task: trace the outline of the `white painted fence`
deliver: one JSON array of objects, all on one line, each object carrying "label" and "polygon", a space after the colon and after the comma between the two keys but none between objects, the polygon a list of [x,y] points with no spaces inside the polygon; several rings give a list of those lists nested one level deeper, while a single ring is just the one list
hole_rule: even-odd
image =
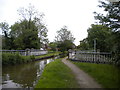
[{"label": "white painted fence", "polygon": [[103,52],[90,52],[82,51],[78,51],[70,50],[69,53],[69,59],[82,62],[86,62],[97,63],[112,63],[112,60],[111,53]]},{"label": "white painted fence", "polygon": [[32,51],[31,50],[30,55],[35,55],[35,56],[39,55],[43,55],[48,53],[48,51]]},{"label": "white painted fence", "polygon": [[48,51],[41,50],[37,50],[31,49],[33,50],[28,49],[26,50],[0,50],[1,51],[4,53],[4,52],[7,53],[19,53],[19,54],[24,56],[33,55],[37,56],[38,55],[43,55],[48,53]]}]

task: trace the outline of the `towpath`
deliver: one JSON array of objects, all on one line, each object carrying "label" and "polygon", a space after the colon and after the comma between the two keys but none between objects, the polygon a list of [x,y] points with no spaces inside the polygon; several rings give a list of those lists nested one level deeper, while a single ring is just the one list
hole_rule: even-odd
[{"label": "towpath", "polygon": [[65,60],[68,58],[65,58],[61,61],[68,66],[72,71],[74,73],[75,77],[78,82],[78,83],[80,86],[80,88],[102,88],[95,80],[86,73],[79,68],[71,62],[69,60]]}]

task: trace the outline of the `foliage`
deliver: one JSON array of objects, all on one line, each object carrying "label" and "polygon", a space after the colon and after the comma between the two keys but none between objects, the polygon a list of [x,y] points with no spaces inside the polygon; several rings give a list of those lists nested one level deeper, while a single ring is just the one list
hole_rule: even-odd
[{"label": "foliage", "polygon": [[67,26],[63,26],[63,28],[61,28],[61,29],[57,31],[57,36],[55,37],[56,39],[56,41],[60,41],[63,42],[67,40],[71,40],[69,41],[74,42],[75,39],[70,31],[67,30]]},{"label": "foliage", "polygon": [[76,62],[72,62],[79,67],[79,68],[83,70],[94,78],[96,78],[94,79],[104,87],[102,88],[120,88],[120,85],[119,87],[120,84],[120,80],[119,82],[120,78],[119,76],[120,74],[120,69],[117,67],[112,65],[104,64],[98,64],[86,63]]},{"label": "foliage", "polygon": [[66,51],[62,52],[59,56],[61,57],[59,58],[63,58],[67,56],[68,56],[68,51]]},{"label": "foliage", "polygon": [[71,49],[75,47],[74,43],[73,43],[75,39],[70,31],[68,31],[66,26],[65,26],[58,31],[57,32],[56,40],[57,44],[57,46],[58,50],[64,52],[65,51],[69,51],[67,50]]},{"label": "foliage", "polygon": [[9,24],[6,22],[2,22],[0,23],[0,27],[1,29],[3,34],[2,37],[2,49],[10,49],[12,39],[11,41],[11,38],[9,36]]},{"label": "foliage", "polygon": [[111,47],[109,44],[110,44],[110,41],[109,40],[111,35],[111,31],[108,27],[101,25],[96,25],[92,24],[91,26],[92,27],[88,29],[88,34],[87,41],[88,39],[89,48],[93,48],[94,46],[94,40],[96,40],[96,49],[98,49],[102,52],[106,52],[110,51]]},{"label": "foliage", "polygon": [[[42,48],[46,48],[46,46],[45,45],[47,45],[49,42],[48,38],[47,38],[47,32],[48,32],[48,30],[46,26],[47,26],[42,23],[42,20],[40,19],[40,17],[35,17],[35,19],[34,20],[36,23],[35,24],[37,26],[37,29],[38,29],[38,36],[40,40],[40,45]],[[42,16],[41,16],[42,17]]]},{"label": "foliage", "polygon": [[57,46],[58,50],[64,52],[64,51],[68,51],[69,49],[73,49],[75,45],[73,44],[74,43],[69,40],[65,40],[64,42],[58,42]]},{"label": "foliage", "polygon": [[0,23],[0,27],[2,31],[2,32],[6,38],[7,36],[8,38],[8,34],[9,26],[7,22],[2,22]]},{"label": "foliage", "polygon": [[34,16],[35,18],[38,13],[34,6],[30,5],[32,4],[30,2],[28,8],[23,8],[25,7],[20,8],[17,10],[19,15],[22,17],[22,20],[32,21],[30,20],[34,19]]},{"label": "foliage", "polygon": [[103,14],[94,12],[94,13],[96,16],[95,15],[95,19],[99,20],[99,24],[94,25],[94,24],[90,26],[92,27],[88,29],[88,37],[82,41],[78,47],[78,48],[87,49],[85,50],[89,49],[93,49],[94,45],[94,39],[96,42],[96,48],[100,50],[102,52],[112,52],[114,60],[116,65],[120,65],[120,38],[119,40],[120,36],[120,9],[119,5],[120,7],[120,2],[116,2],[100,1],[101,5],[99,5],[100,8],[104,8],[104,10],[106,13],[107,14]]},{"label": "foliage", "polygon": [[18,53],[12,54],[14,53],[2,53],[2,65],[13,65],[17,64],[26,63],[31,61],[35,59],[35,57],[33,56],[22,56]]},{"label": "foliage", "polygon": [[[24,20],[28,21],[27,25],[28,23],[28,28],[26,29],[31,29],[32,28],[31,23],[31,21],[34,22],[34,26],[32,23],[33,27],[36,26],[37,30],[37,31],[36,35],[37,34],[39,38],[39,48],[45,48],[45,46],[43,45],[48,44],[47,33],[48,31],[46,26],[43,22],[43,18],[44,14],[43,13],[39,13],[35,8],[35,7],[30,4],[29,4],[28,8],[22,8],[18,9],[19,15],[21,15],[23,19],[22,21]],[[34,43],[37,44],[37,42]]]},{"label": "foliage", "polygon": [[10,27],[10,31],[8,34],[8,30],[9,28],[7,23],[3,22],[0,24],[1,28],[2,29],[4,34],[3,37],[3,49],[20,49],[33,48],[37,49],[43,47],[44,47],[44,45],[48,43],[47,34],[48,31],[46,26],[43,22],[42,20],[44,15],[45,14],[39,14],[41,13],[37,12],[35,8],[31,4],[27,7],[29,8],[21,8],[17,11],[20,13],[18,14],[22,16],[22,20],[21,18],[20,21],[18,21]]},{"label": "foliage", "polygon": [[49,53],[44,55],[36,56],[33,55],[29,56],[23,56],[18,53],[2,53],[2,65],[12,65],[24,63],[30,62],[36,59],[39,59],[47,57],[56,56],[62,53],[60,52],[52,52],[54,53]]},{"label": "foliage", "polygon": [[119,40],[120,36],[120,1],[116,2],[108,2],[100,1],[101,5],[99,5],[100,8],[104,8],[104,11],[107,13],[104,15],[100,13],[99,14],[95,12],[96,16],[95,17],[98,21],[99,19],[99,23],[103,23],[102,24],[107,26],[111,28],[113,32],[112,33],[112,37],[111,42],[112,42],[114,43],[110,46],[114,46],[112,47],[112,51],[114,54],[114,59],[115,57],[116,64],[120,65],[120,38]]},{"label": "foliage", "polygon": [[35,87],[36,88],[79,88],[79,87],[75,79],[73,74],[70,69],[71,68],[69,68],[61,62],[61,59],[58,59],[53,62],[51,62],[47,65],[46,66],[43,72],[41,77],[40,78],[40,79]]},{"label": "foliage", "polygon": [[25,20],[19,23],[20,22],[18,22],[11,26],[11,30],[10,34],[12,38],[14,38],[13,42],[14,44],[14,49],[18,49],[19,48],[23,49],[30,48],[39,48],[39,43],[40,45],[39,41],[37,27],[36,27],[34,22],[32,21],[30,21],[31,25],[31,27],[29,30],[29,24],[28,26],[29,22]]},{"label": "foliage", "polygon": [[50,47],[50,50],[55,51],[56,51],[57,45],[57,43],[55,42],[50,42],[48,46]]},{"label": "foliage", "polygon": [[[91,26],[92,27],[87,30],[88,34],[87,38],[86,38],[81,41],[80,40],[80,45],[77,47],[81,50],[93,50],[94,48],[94,43],[95,45],[94,40],[96,40],[96,49],[102,52],[107,52],[111,51],[112,44],[111,41],[111,36],[112,32],[111,29],[103,25],[96,25],[92,24]],[[111,42],[111,46],[110,44]]]},{"label": "foliage", "polygon": [[100,8],[104,8],[104,11],[107,13],[104,15],[100,13],[99,14],[95,12],[94,13],[96,14],[95,18],[99,20],[99,23],[103,23],[102,24],[112,28],[112,29],[116,31],[120,31],[119,29],[120,25],[120,6],[119,8],[120,4],[120,0],[119,2],[110,2],[100,1],[101,5],[99,5]]},{"label": "foliage", "polygon": [[87,38],[84,39],[80,41],[80,45],[77,46],[77,49],[84,50],[89,50],[89,46]]}]

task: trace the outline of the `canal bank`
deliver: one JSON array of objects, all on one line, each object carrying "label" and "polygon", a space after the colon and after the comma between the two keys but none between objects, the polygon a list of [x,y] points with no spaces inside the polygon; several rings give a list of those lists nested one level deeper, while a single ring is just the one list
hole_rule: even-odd
[{"label": "canal bank", "polygon": [[13,54],[14,53],[2,53],[2,66],[14,65],[26,63],[31,62],[38,60],[46,59],[54,57],[59,55],[61,53],[59,52],[54,52],[50,53],[38,56],[30,55],[32,56],[23,56],[17,53]]},{"label": "canal bank", "polygon": [[35,86],[39,79],[44,69],[45,65],[46,65],[51,62],[54,61],[54,58],[48,58],[50,59],[46,59],[38,61],[27,63],[17,65],[11,66],[6,66],[8,67],[4,66],[2,68],[2,88],[33,88]]},{"label": "canal bank", "polygon": [[40,79],[35,87],[36,88],[79,88],[79,86],[76,79],[75,78],[75,77],[70,68],[68,67],[61,61],[63,58],[59,58],[61,59],[57,59],[53,62],[52,62],[46,66],[40,78]]},{"label": "canal bank", "polygon": [[53,52],[55,53],[50,53],[43,55],[39,56],[35,56],[35,60],[34,58],[35,61],[45,59],[52,58],[60,55],[62,53],[60,52]]},{"label": "canal bank", "polygon": [[[20,58],[15,58],[15,56],[14,56],[11,58],[10,56],[6,57],[9,59],[5,60],[6,58],[2,57],[4,58],[4,61],[3,62],[8,60],[8,61],[12,60],[12,58],[13,58],[18,61],[21,62],[19,61],[20,59],[22,63],[15,63],[14,65],[10,63],[7,62],[7,65],[3,65],[2,68],[2,87],[5,88],[33,88],[36,84],[39,79],[39,77],[40,77],[43,70],[46,64],[47,64],[53,61],[57,58],[59,57],[60,52],[51,52],[53,53],[49,53],[44,55],[38,56],[34,56],[34,59],[30,60],[27,62],[22,62],[24,61]],[[11,61],[13,62],[15,60]],[[25,57],[27,57],[26,55]]]}]

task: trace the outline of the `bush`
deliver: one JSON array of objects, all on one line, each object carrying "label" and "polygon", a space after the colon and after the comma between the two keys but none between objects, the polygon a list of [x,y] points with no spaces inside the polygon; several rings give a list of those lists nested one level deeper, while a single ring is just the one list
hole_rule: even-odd
[{"label": "bush", "polygon": [[34,56],[23,56],[18,53],[12,54],[14,53],[2,53],[2,65],[12,65],[25,63],[33,61],[35,58]]},{"label": "bush", "polygon": [[2,63],[3,65],[7,65],[8,63],[9,58],[7,53],[5,54],[6,53],[2,53]]},{"label": "bush", "polygon": [[62,58],[67,56],[69,54],[67,53],[69,52],[65,51],[59,56]]},{"label": "bush", "polygon": [[33,55],[29,57],[31,58],[30,59],[33,61],[35,58],[35,56]]}]

